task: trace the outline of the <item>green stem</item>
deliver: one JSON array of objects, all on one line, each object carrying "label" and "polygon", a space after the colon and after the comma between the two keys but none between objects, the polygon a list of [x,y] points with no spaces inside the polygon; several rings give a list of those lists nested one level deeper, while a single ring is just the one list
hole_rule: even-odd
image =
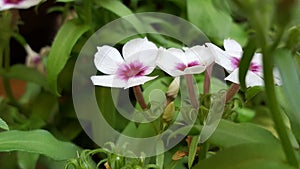
[{"label": "green stem", "polygon": [[200,145],[199,160],[203,160],[206,159],[208,150],[209,150],[209,144],[206,140],[204,143]]},{"label": "green stem", "polygon": [[282,147],[285,153],[287,160],[290,165],[295,167],[298,168],[298,162],[292,145],[285,125],[283,120],[275,91],[273,72],[273,64],[272,55],[270,51],[266,49],[266,46],[263,46],[262,50],[263,54],[263,69],[264,73],[265,89],[267,96],[267,100],[268,106],[272,114],[272,115],[275,125],[276,130],[282,143]]},{"label": "green stem", "polygon": [[193,76],[192,74],[188,74],[184,76],[186,80],[186,84],[187,86],[188,92],[192,106],[196,109],[200,108],[199,107],[198,99],[197,98],[194,88],[193,80]]}]

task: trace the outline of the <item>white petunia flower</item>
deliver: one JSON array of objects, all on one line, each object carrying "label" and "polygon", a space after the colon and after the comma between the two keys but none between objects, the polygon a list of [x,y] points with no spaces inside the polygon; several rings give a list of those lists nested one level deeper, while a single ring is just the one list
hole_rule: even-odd
[{"label": "white petunia flower", "polygon": [[211,64],[214,60],[214,58],[210,51],[207,47],[203,46],[195,46],[191,48],[184,48],[184,51],[179,49],[174,48],[166,49],[162,49],[157,60],[157,65],[164,71],[170,75],[175,77],[188,74],[196,74],[204,72],[207,66]]},{"label": "white petunia flower", "polygon": [[[225,69],[230,73],[225,79],[234,83],[239,84],[239,76],[238,78],[239,70],[239,63],[241,58],[243,54],[243,52],[242,48],[240,44],[234,40],[230,39],[225,39],[224,41],[224,45],[225,51],[224,51],[215,45],[211,43],[207,44],[210,49],[211,49],[215,56],[215,62],[221,66]],[[264,84],[263,76],[262,55],[261,53],[255,53],[252,60],[251,61],[249,69],[246,76],[246,85],[247,87],[258,86],[263,86]],[[274,73],[275,77],[275,84],[280,84],[279,75]]]},{"label": "white petunia flower", "polygon": [[29,8],[38,4],[42,1],[44,0],[0,0],[0,11],[1,11],[13,8],[20,9],[25,9]]},{"label": "white petunia flower", "polygon": [[128,41],[122,48],[123,58],[118,50],[110,46],[105,45],[101,47],[97,47],[98,51],[95,55],[94,62],[97,69],[103,73],[110,75],[91,76],[91,79],[94,85],[110,87],[123,88],[127,88],[139,85],[154,79],[158,76],[153,77],[145,76],[151,73],[154,69],[156,65],[156,60],[158,53],[158,49],[155,44],[147,40],[147,38],[142,39],[139,38]]}]

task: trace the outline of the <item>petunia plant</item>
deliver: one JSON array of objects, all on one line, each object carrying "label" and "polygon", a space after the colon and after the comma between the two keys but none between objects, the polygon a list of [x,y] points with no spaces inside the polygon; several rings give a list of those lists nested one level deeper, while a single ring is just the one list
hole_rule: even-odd
[{"label": "petunia plant", "polygon": [[[170,169],[220,169],[224,168],[237,169],[300,169],[299,151],[300,137],[300,77],[299,73],[300,53],[300,0],[230,0],[226,1],[206,0],[167,0],[163,1],[109,0],[0,0],[0,168],[41,168],[92,169],[96,168],[115,169],[139,169],[143,168]],[[51,28],[44,26],[45,22],[50,23]]]}]

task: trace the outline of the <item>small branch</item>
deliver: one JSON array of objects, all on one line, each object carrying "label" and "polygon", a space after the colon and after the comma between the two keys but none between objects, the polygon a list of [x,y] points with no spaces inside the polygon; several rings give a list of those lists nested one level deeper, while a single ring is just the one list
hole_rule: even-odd
[{"label": "small branch", "polygon": [[141,88],[140,86],[134,86],[133,89],[135,97],[137,101],[143,110],[146,110],[147,109],[147,105],[144,99]]},{"label": "small branch", "polygon": [[200,108],[199,107],[198,99],[197,98],[194,88],[193,80],[193,76],[192,74],[188,74],[184,76],[186,80],[187,87],[189,96],[191,101],[192,106],[196,109]]},{"label": "small branch", "polygon": [[226,94],[226,102],[227,104],[230,100],[231,102],[231,100],[239,90],[240,89],[240,85],[235,83],[232,83]]},{"label": "small branch", "polygon": [[213,64],[209,66],[208,66],[205,72],[204,83],[204,94],[209,94],[210,90],[210,83],[211,83],[210,81],[211,75]]}]

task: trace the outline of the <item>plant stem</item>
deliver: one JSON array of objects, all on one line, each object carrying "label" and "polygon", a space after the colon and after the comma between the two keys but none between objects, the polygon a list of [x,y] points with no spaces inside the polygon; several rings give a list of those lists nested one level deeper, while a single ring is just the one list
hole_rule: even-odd
[{"label": "plant stem", "polygon": [[211,66],[208,66],[205,72],[204,83],[204,92],[203,90],[204,94],[209,94],[210,90],[210,77],[212,70],[213,65],[209,65]]},{"label": "plant stem", "polygon": [[240,85],[235,83],[232,83],[226,94],[226,101],[224,102],[228,103],[234,96],[239,90],[240,89]]},{"label": "plant stem", "polygon": [[186,80],[186,83],[188,91],[189,97],[191,101],[192,106],[196,109],[200,108],[199,107],[199,105],[197,97],[194,89],[193,80],[193,76],[192,74],[188,74],[184,76]]},{"label": "plant stem", "polygon": [[297,159],[292,145],[288,133],[287,135],[287,130],[283,120],[282,117],[280,109],[275,92],[274,82],[273,71],[273,63],[272,56],[270,51],[266,49],[266,46],[263,46],[262,50],[263,54],[263,66],[265,85],[265,89],[267,97],[267,103],[272,115],[275,125],[276,130],[280,139],[282,143],[282,147],[285,153],[286,158],[289,164],[297,168],[299,167]]},{"label": "plant stem", "polygon": [[209,149],[209,144],[206,140],[204,143],[200,145],[199,158],[199,160],[202,160],[206,159],[207,153]]},{"label": "plant stem", "polygon": [[134,86],[133,89],[135,97],[137,101],[143,110],[146,110],[147,109],[147,105],[144,99],[141,88],[140,86]]}]

